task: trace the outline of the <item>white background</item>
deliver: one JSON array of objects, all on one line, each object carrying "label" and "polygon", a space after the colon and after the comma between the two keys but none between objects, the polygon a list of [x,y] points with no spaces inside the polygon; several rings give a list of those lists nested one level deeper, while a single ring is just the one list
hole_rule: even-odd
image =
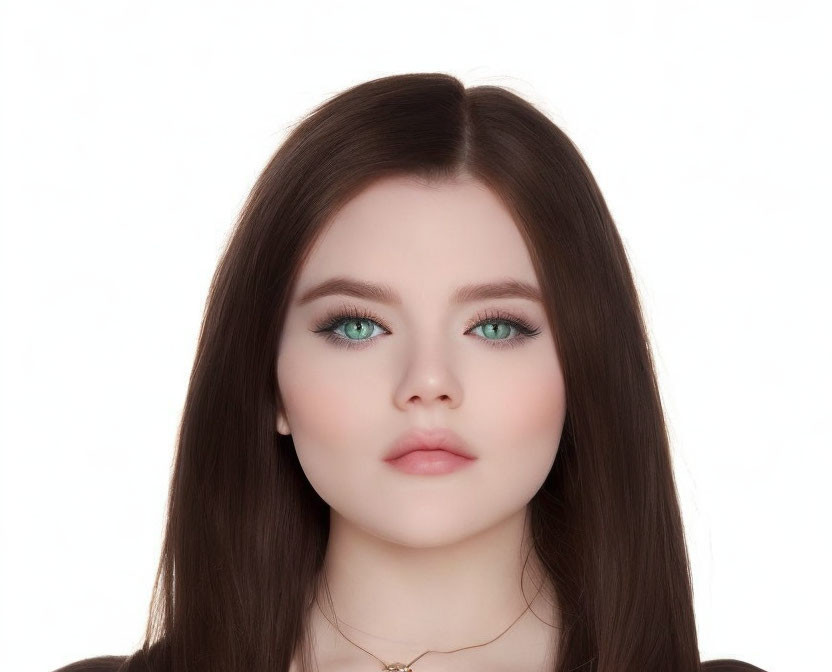
[{"label": "white background", "polygon": [[258,174],[292,126],[323,99],[366,79],[404,72],[443,71],[475,84],[505,85],[536,104],[575,141],[595,174],[626,245],[644,303],[666,408],[691,560],[702,657],[742,658],[771,672],[818,669],[828,664],[830,581],[830,286],[830,22],[823,2],[447,2],[324,2],[22,1],[1,4],[0,315],[0,669],[45,672],[88,656],[132,653],[141,643],[160,548],[174,443],[209,282],[231,226]]}]

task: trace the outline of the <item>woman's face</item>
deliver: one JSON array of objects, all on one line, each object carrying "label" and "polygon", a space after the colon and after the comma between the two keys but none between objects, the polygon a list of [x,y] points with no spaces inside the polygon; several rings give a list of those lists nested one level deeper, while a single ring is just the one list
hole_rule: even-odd
[{"label": "woman's face", "polygon": [[[346,204],[323,231],[300,274],[283,327],[277,360],[277,379],[286,414],[278,414],[277,430],[292,436],[298,459],[311,485],[336,514],[373,535],[404,546],[425,547],[451,543],[498,524],[522,510],[542,485],[555,459],[566,410],[563,377],[543,304],[527,297],[488,298],[458,303],[452,299],[459,286],[514,279],[541,291],[527,249],[509,212],[484,184],[469,179],[428,186],[409,178],[399,177],[379,180]],[[410,475],[383,461],[393,442],[408,429],[446,427],[460,436],[477,459],[462,469],[441,475]],[[341,295],[323,296],[302,304],[298,301],[311,287],[337,276],[390,287],[400,303]],[[504,318],[529,326],[538,335],[526,336]],[[331,330],[315,332],[335,321]],[[343,321],[357,310],[360,317]]]}]

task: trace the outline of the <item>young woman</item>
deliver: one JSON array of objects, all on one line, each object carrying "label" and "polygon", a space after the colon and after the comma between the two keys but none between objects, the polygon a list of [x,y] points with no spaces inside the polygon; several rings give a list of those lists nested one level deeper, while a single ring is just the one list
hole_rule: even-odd
[{"label": "young woman", "polygon": [[365,82],[323,103],[295,128],[256,182],[213,280],[180,430],[165,538],[144,645],[131,655],[87,659],[62,668],[62,672],[109,670],[123,672],[354,672],[375,670],[527,672],[672,672],[760,670],[734,660],[700,662],[687,556],[663,413],[639,301],[621,240],[596,183],[576,147],[547,117],[514,93],[492,85],[468,88],[445,74],[407,74]]}]

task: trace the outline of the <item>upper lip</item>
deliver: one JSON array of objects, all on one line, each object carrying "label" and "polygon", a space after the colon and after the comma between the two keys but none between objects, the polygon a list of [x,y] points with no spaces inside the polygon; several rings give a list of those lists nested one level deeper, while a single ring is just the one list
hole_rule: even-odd
[{"label": "upper lip", "polygon": [[471,459],[476,459],[474,455],[470,453],[461,438],[451,430],[446,428],[413,428],[398,438],[391,447],[384,459],[388,461],[396,459],[410,452],[418,450],[443,450]]}]

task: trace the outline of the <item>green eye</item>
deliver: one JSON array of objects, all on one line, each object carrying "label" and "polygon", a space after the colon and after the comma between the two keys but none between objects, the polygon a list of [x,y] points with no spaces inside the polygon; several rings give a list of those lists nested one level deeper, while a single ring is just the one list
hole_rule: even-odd
[{"label": "green eye", "polygon": [[[367,311],[351,307],[342,307],[326,317],[312,332],[320,334],[329,341],[340,347],[353,348],[365,348],[378,338],[372,337],[375,325],[389,334],[389,330],[378,317]],[[465,331],[466,335],[482,326],[484,335],[479,339],[487,342],[490,346],[499,348],[514,347],[539,334],[541,330],[534,327],[522,318],[498,311],[494,313],[487,312],[483,315],[478,315]],[[339,334],[337,330],[343,326],[344,335]],[[512,330],[516,331],[516,336],[510,337]]]}]

